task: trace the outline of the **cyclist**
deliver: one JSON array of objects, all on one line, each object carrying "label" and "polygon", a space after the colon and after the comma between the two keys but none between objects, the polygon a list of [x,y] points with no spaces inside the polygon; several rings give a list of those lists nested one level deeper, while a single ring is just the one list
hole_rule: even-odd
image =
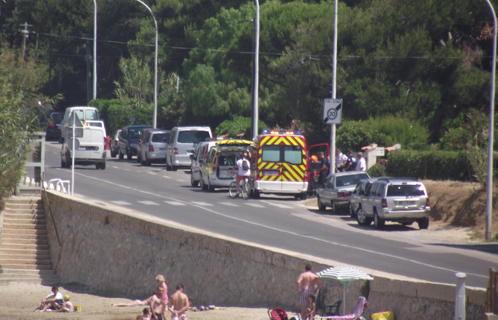
[{"label": "cyclist", "polygon": [[241,193],[240,192],[240,180],[244,179],[245,177],[249,177],[251,172],[250,169],[250,163],[248,159],[247,160],[248,155],[245,151],[244,153],[240,154],[238,159],[236,163],[232,168],[230,172],[233,173],[233,171],[238,167],[238,171],[236,179],[236,186],[237,194]]}]

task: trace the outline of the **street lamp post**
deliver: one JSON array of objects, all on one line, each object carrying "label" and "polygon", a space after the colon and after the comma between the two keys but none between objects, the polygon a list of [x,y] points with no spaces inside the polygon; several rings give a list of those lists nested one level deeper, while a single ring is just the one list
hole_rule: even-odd
[{"label": "street lamp post", "polygon": [[[332,99],[336,99],[336,80],[337,58],[337,41],[338,7],[338,0],[334,0],[334,23],[333,44],[333,48],[332,71]],[[335,156],[336,124],[331,124],[330,143],[330,173],[335,172]]]},{"label": "street lamp post", "polygon": [[486,221],[485,240],[491,240],[491,229],[492,221],[491,217],[492,211],[492,196],[493,182],[492,178],[493,172],[493,148],[494,126],[494,111],[495,89],[496,60],[497,49],[496,47],[497,37],[497,18],[494,9],[489,0],[485,0],[492,14],[493,20],[493,44],[491,78],[490,108],[488,148],[488,165],[487,169],[486,214]]},{"label": "street lamp post", "polygon": [[153,128],[157,128],[157,83],[158,55],[158,27],[156,19],[151,10],[150,7],[140,0],[135,0],[145,6],[148,10],[152,16],[155,24],[155,58],[154,79],[154,102],[153,121]]},{"label": "street lamp post", "polygon": [[259,12],[259,1],[255,0],[256,12],[254,23],[255,40],[254,41],[254,77],[253,100],[253,105],[252,109],[253,113],[252,118],[252,138],[255,138],[258,134],[258,100],[259,75],[259,33],[260,29]]},{"label": "street lamp post", "polygon": [[97,96],[97,5],[96,0],[94,0],[94,36],[93,57],[93,100],[96,100]]}]

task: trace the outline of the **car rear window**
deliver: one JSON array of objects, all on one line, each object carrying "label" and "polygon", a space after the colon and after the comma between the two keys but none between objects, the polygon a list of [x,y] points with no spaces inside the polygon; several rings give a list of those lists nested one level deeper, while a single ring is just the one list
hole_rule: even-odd
[{"label": "car rear window", "polygon": [[198,143],[207,139],[205,138],[210,138],[210,135],[208,131],[197,131],[191,130],[193,131],[180,131],[178,135],[178,142],[181,143]]},{"label": "car rear window", "polygon": [[302,148],[299,146],[272,145],[264,145],[262,151],[262,161],[269,162],[283,162],[300,165],[303,161]]},{"label": "car rear window", "polygon": [[61,124],[64,115],[61,113],[56,113],[58,114],[53,114],[51,115],[52,119],[55,124]]},{"label": "car rear window", "polygon": [[336,177],[336,186],[339,187],[343,186],[356,185],[360,180],[369,178],[367,174],[359,174],[357,175],[352,175],[340,176]]},{"label": "car rear window", "polygon": [[412,184],[408,185],[389,185],[387,191],[387,196],[424,196],[425,192],[423,186],[419,184]]},{"label": "car rear window", "polygon": [[152,142],[165,142],[169,140],[170,133],[157,133],[159,134],[154,134],[152,137]]}]

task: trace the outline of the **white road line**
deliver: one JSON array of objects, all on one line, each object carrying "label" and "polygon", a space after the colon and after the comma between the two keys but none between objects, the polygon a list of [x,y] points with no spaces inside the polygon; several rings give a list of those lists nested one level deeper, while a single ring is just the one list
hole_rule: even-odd
[{"label": "white road line", "polygon": [[125,205],[130,205],[132,204],[125,201],[110,201],[110,202],[115,204],[124,206]]},{"label": "white road line", "polygon": [[256,203],[250,203],[246,202],[245,204],[249,206],[250,206],[258,208],[264,208],[264,206]]},{"label": "white road line", "polygon": [[217,202],[220,204],[231,207],[238,207],[240,206],[232,202]]},{"label": "white road line", "polygon": [[130,171],[130,169],[125,169],[125,171]]},{"label": "white road line", "polygon": [[170,179],[170,176],[166,176],[166,175],[162,177]]},{"label": "white road line", "polygon": [[182,202],[174,201],[164,201],[165,203],[175,206],[185,206],[186,204]]},{"label": "white road line", "polygon": [[119,169],[119,167],[115,166],[111,166],[114,168]]},{"label": "white road line", "polygon": [[192,201],[191,203],[196,205],[199,206],[213,206],[212,204],[205,202],[198,202]]},{"label": "white road line", "polygon": [[152,175],[156,175],[156,173],[154,172],[147,172],[147,173]]},{"label": "white road line", "polygon": [[157,206],[160,205],[152,201],[136,201],[139,203],[146,205],[155,205]]},{"label": "white road line", "polygon": [[185,180],[181,179],[176,179],[176,181],[183,182],[187,182]]},{"label": "white road line", "polygon": [[291,209],[293,207],[285,205],[277,203],[267,202],[265,203],[268,203],[270,205],[281,208]]},{"label": "white road line", "polygon": [[[411,263],[415,265],[421,265],[435,269],[453,272],[459,272],[459,270],[452,269],[418,261],[413,259],[401,257],[392,254],[345,244],[323,239],[318,237],[303,234],[287,230],[269,226],[265,224],[255,222],[241,218],[234,217],[197,204],[192,201],[192,204],[203,210],[222,217],[246,223],[250,225],[256,226],[276,232],[280,232],[300,238],[310,239],[319,242],[330,245],[333,245],[358,251],[359,252],[365,252],[394,259]],[[131,187],[122,185],[106,180],[90,176],[75,172],[75,175],[81,176],[93,180],[98,181],[136,192],[154,196],[173,200],[177,200],[177,199]],[[466,273],[480,278],[488,279],[488,275],[483,275],[471,273]],[[56,170],[65,171],[64,169],[56,168]]]}]

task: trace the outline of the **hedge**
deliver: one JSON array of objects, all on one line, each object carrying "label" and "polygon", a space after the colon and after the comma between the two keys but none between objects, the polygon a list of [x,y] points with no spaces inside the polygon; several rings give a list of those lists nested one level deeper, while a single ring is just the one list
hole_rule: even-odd
[{"label": "hedge", "polygon": [[[411,177],[419,179],[444,180],[471,181],[475,181],[474,173],[468,160],[466,151],[422,151],[400,150],[396,150],[388,153],[388,164],[386,170],[387,176],[400,177]],[[493,165],[495,173],[498,167],[498,158],[495,153]]]}]

